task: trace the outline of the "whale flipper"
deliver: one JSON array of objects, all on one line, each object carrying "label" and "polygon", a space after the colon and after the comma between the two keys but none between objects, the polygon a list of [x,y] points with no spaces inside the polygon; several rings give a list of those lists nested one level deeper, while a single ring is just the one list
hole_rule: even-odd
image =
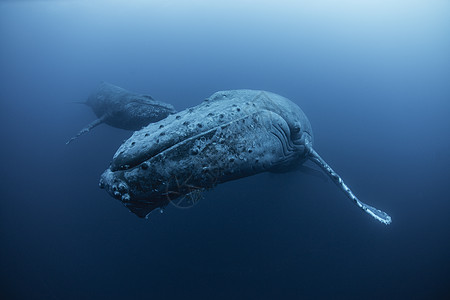
[{"label": "whale flipper", "polygon": [[310,144],[306,144],[309,151],[309,159],[318,165],[332,180],[347,196],[351,200],[359,207],[367,213],[379,221],[387,225],[391,223],[391,217],[386,213],[362,202],[356,197],[350,189],[344,182],[340,176],[327,164],[311,146]]},{"label": "whale flipper", "polygon": [[88,132],[95,127],[101,124],[105,121],[106,117],[106,115],[103,115],[103,116],[95,120],[88,125],[84,128],[77,134],[69,140],[66,143],[66,145],[70,144],[72,141],[76,139],[80,136]]}]

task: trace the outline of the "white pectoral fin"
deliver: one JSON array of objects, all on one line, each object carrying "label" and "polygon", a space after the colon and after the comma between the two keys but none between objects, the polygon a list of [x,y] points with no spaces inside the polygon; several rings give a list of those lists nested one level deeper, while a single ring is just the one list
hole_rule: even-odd
[{"label": "white pectoral fin", "polygon": [[310,145],[308,145],[309,155],[309,159],[318,165],[332,180],[347,196],[351,200],[359,207],[367,213],[379,221],[387,225],[391,223],[392,220],[390,216],[386,213],[362,202],[356,197],[350,189],[344,182],[340,176],[326,163]]},{"label": "white pectoral fin", "polygon": [[71,143],[72,141],[76,139],[80,136],[84,134],[89,132],[90,130],[104,122],[105,117],[104,116],[100,118],[95,120],[84,128],[77,134],[66,142],[66,145]]},{"label": "white pectoral fin", "polygon": [[373,217],[383,223],[387,225],[391,223],[392,221],[391,217],[386,213],[373,207],[368,205],[361,202],[359,203],[363,206],[360,207]]}]

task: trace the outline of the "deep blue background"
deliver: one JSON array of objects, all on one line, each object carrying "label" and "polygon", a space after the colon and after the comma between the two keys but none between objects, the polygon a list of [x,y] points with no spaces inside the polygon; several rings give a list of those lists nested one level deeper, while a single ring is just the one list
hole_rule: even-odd
[{"label": "deep blue background", "polygon": [[[212,297],[216,299],[325,297],[352,298],[444,298],[450,291],[450,5],[448,1],[350,1],[250,1],[197,1],[67,1],[0,2],[0,173],[0,276],[1,299],[68,299],[197,298]],[[148,221],[137,218],[97,186],[100,174],[106,169],[117,147],[132,133],[102,125],[68,146],[64,142],[95,118],[89,108],[68,102],[82,101],[101,80],[172,103],[180,110],[197,104],[215,91],[240,88],[264,89],[284,95],[300,105],[314,126],[315,148],[364,201],[390,213],[394,221],[389,227],[377,222],[352,205],[332,182],[301,173],[263,174],[218,186],[193,208],[182,210],[169,206],[163,214],[154,213]]]}]

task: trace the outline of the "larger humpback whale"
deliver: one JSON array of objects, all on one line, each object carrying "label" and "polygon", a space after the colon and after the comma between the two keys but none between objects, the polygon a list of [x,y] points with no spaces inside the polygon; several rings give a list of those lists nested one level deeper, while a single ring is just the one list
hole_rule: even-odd
[{"label": "larger humpback whale", "polygon": [[150,123],[158,121],[176,112],[172,105],[162,102],[154,100],[151,96],[142,94],[133,93],[119,87],[103,81],[90,96],[87,101],[81,103],[90,106],[98,118],[85,127],[76,135],[66,142],[67,145],[83,134],[88,132],[95,127],[103,123],[119,128],[133,131],[138,130]]},{"label": "larger humpback whale", "polygon": [[140,217],[146,217],[154,208],[162,208],[170,202],[187,195],[194,195],[200,191],[213,188],[217,184],[267,171],[282,172],[301,166],[307,159],[318,165],[347,196],[350,200],[364,211],[384,224],[391,224],[391,218],[385,213],[360,201],[352,192],[337,173],[325,162],[313,148],[313,134],[310,123],[303,111],[296,104],[281,96],[270,92],[250,90],[230,90],[215,93],[199,105],[169,116],[161,121],[151,124],[136,132],[119,147],[109,168],[102,174],[99,185],[133,212]]}]

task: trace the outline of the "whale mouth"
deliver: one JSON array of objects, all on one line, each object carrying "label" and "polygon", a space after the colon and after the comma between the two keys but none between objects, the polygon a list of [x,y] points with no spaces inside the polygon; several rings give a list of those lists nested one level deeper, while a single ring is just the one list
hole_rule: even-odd
[{"label": "whale mouth", "polygon": [[99,187],[106,190],[112,197],[118,200],[133,213],[139,217],[144,218],[148,217],[149,213],[158,208],[162,209],[164,207],[170,202],[170,198],[166,197],[146,198],[136,197],[133,194],[133,187],[128,185],[123,178],[122,174],[118,175],[114,172],[109,169],[107,169],[101,176],[99,183]]}]

